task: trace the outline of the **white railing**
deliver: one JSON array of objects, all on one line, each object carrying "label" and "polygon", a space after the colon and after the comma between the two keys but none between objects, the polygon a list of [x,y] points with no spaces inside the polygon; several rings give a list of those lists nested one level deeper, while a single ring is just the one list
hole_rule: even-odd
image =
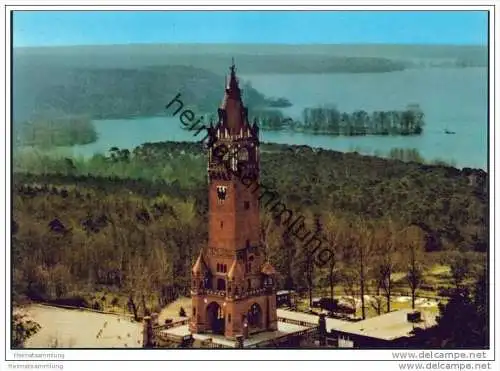
[{"label": "white railing", "polygon": [[225,297],[227,296],[227,292],[224,290],[212,290],[208,289],[203,291],[206,293],[204,294],[211,295]]}]

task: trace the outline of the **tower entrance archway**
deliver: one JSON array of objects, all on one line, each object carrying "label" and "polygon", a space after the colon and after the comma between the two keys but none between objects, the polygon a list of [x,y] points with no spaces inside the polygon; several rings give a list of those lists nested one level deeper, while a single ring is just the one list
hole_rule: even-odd
[{"label": "tower entrance archway", "polygon": [[207,310],[207,320],[209,325],[209,329],[215,334],[224,334],[224,330],[225,322],[224,315],[221,306],[215,302],[211,302],[207,307],[206,312]]},{"label": "tower entrance archway", "polygon": [[247,314],[247,319],[249,327],[254,328],[258,327],[262,327],[262,316],[263,318],[262,310],[259,304],[255,303],[251,305]]}]

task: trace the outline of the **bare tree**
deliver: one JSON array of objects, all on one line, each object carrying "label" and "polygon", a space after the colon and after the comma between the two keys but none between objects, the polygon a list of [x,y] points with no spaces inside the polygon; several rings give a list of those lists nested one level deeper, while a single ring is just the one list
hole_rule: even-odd
[{"label": "bare tree", "polygon": [[150,311],[147,307],[144,293],[142,293],[142,304],[144,317],[150,315]]},{"label": "bare tree", "polygon": [[134,320],[136,321],[140,320],[138,318],[138,312],[137,307],[133,299],[133,295],[131,293],[129,296],[128,304],[129,310],[133,313],[134,317]]},{"label": "bare tree", "polygon": [[339,221],[333,218],[333,215],[329,214],[327,220],[327,227],[325,232],[327,241],[329,245],[328,264],[328,279],[330,290],[330,298],[334,301],[334,290],[336,283],[340,280],[339,267],[340,259],[339,255],[340,249],[340,242],[343,236],[343,226],[339,225]]},{"label": "bare tree", "polygon": [[[363,250],[361,247],[359,235],[353,235],[356,229],[356,233],[360,233],[361,227],[356,226],[356,228],[350,223],[348,227],[347,234],[348,237],[342,247],[342,261],[343,269],[342,280],[345,294],[350,297],[355,311],[357,308],[355,304],[356,286],[363,282],[364,286],[364,257]],[[364,287],[359,291],[362,291],[362,306],[364,302]],[[364,316],[364,307],[362,310]]]},{"label": "bare tree", "polygon": [[[395,245],[396,247],[394,229],[390,227],[389,229],[381,227],[377,228],[376,249],[379,253],[377,265],[375,271],[376,280],[378,284],[378,288],[383,290],[386,300],[386,312],[391,312],[392,281],[392,276],[395,266],[395,261],[394,257],[395,253]],[[393,225],[389,221],[390,226]]]},{"label": "bare tree", "polygon": [[359,237],[355,241],[357,256],[357,266],[359,281],[361,305],[362,317],[364,320],[366,317],[366,313],[365,292],[368,275],[369,262],[370,250],[371,252],[374,244],[374,234],[373,227],[362,221],[357,223],[357,228],[359,232]]},{"label": "bare tree", "polygon": [[365,250],[361,243],[358,245],[359,251],[359,272],[360,292],[361,304],[362,314],[362,318],[365,319],[366,318],[364,294],[365,294]]},{"label": "bare tree", "polygon": [[378,292],[376,296],[375,294],[370,301],[371,306],[375,309],[378,315],[381,315],[383,298]]},{"label": "bare tree", "polygon": [[391,312],[391,297],[392,291],[391,293],[392,285],[391,276],[392,270],[392,266],[390,261],[384,259],[382,263],[379,266],[378,272],[379,276],[379,287],[383,289],[385,295],[386,301],[386,312]]},{"label": "bare tree", "polygon": [[409,246],[409,260],[407,274],[407,281],[409,285],[411,291],[412,305],[412,309],[415,310],[415,304],[416,292],[423,280],[423,272],[419,259],[418,243],[414,241],[410,241]]},{"label": "bare tree", "polygon": [[305,272],[308,291],[309,301],[309,307],[312,307],[313,303],[313,296],[312,298],[313,292],[313,282],[314,264],[312,256],[310,254],[306,254],[305,261],[304,260],[305,268]]},{"label": "bare tree", "polygon": [[338,260],[334,246],[332,246],[331,255],[330,254],[329,272],[328,277],[330,289],[330,297],[333,303],[334,297],[334,288],[339,278],[339,272],[337,267],[338,265]]},{"label": "bare tree", "polygon": [[343,288],[344,292],[348,299],[350,303],[352,308],[356,311],[356,300],[355,302],[356,291],[357,273],[353,270],[349,269],[345,269],[343,273],[342,278]]}]

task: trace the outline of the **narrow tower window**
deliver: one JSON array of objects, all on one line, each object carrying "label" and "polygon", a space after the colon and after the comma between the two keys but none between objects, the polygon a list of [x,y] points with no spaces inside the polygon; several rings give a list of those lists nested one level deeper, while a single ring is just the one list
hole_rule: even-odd
[{"label": "narrow tower window", "polygon": [[250,208],[250,204],[249,201],[244,201],[244,209],[247,210]]}]

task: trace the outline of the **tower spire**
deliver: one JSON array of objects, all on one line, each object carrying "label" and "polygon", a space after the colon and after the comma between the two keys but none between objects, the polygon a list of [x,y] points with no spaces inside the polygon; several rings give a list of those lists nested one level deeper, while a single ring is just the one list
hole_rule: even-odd
[{"label": "tower spire", "polygon": [[232,63],[230,67],[230,72],[229,81],[225,80],[227,81],[226,88],[227,93],[233,97],[237,99],[241,99],[240,96],[240,91],[237,78],[236,75],[236,68],[234,60],[234,57],[232,57]]},{"label": "tower spire", "polygon": [[221,113],[224,112],[224,123],[232,134],[238,133],[241,131],[241,127],[246,124],[246,109],[242,101],[242,95],[236,75],[236,68],[234,62],[234,58],[232,58],[232,63],[230,67],[230,72],[228,77],[226,77],[226,85],[224,97],[220,106]]}]

